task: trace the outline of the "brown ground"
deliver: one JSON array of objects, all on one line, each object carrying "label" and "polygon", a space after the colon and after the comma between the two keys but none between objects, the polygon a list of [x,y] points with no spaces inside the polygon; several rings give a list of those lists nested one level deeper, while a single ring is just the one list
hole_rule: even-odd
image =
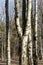
[{"label": "brown ground", "polygon": [[[19,62],[16,60],[12,60],[11,65],[19,65]],[[1,61],[0,59],[0,65],[6,65],[6,62],[5,61]],[[43,60],[39,60],[38,63],[38,65],[43,65]]]}]

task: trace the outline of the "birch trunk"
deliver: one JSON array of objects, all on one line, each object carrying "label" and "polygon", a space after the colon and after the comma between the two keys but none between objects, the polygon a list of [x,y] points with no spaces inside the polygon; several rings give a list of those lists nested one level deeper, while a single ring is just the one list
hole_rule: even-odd
[{"label": "birch trunk", "polygon": [[9,18],[8,7],[8,0],[6,0],[5,3],[5,7],[6,19],[6,56],[7,62],[6,60],[7,65],[11,65],[11,61],[10,52],[10,38],[9,34],[10,36],[9,27]]},{"label": "birch trunk", "polygon": [[8,35],[8,65],[11,65],[11,60],[10,49],[10,30],[9,28]]},{"label": "birch trunk", "polygon": [[42,57],[41,50],[42,39],[41,41],[41,20],[42,22],[41,14],[41,10],[40,10],[38,5],[38,1],[36,0],[36,21],[35,25],[36,35],[36,45],[37,43],[36,47],[37,45],[36,51],[39,59],[43,58]]},{"label": "birch trunk", "polygon": [[[21,29],[20,24],[17,24],[21,22],[19,21],[19,17],[18,13],[20,13],[16,11],[20,11],[19,10],[17,5],[18,3],[16,3],[15,7],[16,5],[16,10],[15,9],[16,13],[15,11],[16,15],[15,21],[17,23],[15,24],[17,28],[18,32],[18,33],[20,37],[21,39],[22,37],[22,42],[21,40],[22,46],[22,52],[21,61],[21,65],[27,65],[27,48],[28,36],[29,38],[29,45],[30,49],[29,47],[30,53],[29,51],[30,55],[29,57],[31,58],[31,63],[32,61],[32,43],[31,30],[31,0],[29,0],[28,3],[29,3],[28,6],[28,19],[26,23],[26,26],[24,35],[23,36],[22,27]],[[16,2],[18,1],[16,0]],[[21,31],[20,32],[20,30],[21,30]],[[22,32],[22,35],[21,34]],[[21,35],[21,36],[20,36],[20,35]]]},{"label": "birch trunk", "polygon": [[22,48],[21,50],[22,44],[22,36],[23,32],[22,34],[22,29],[20,25],[19,13],[19,1],[17,0],[14,1],[15,7],[15,24],[17,31],[19,38],[19,65],[21,65],[21,54]]},{"label": "birch trunk", "polygon": [[33,0],[32,9],[32,25],[31,23],[32,27],[32,39],[33,45],[32,43],[33,48],[32,46],[33,54],[33,64],[36,65],[37,65],[37,60],[36,49],[36,45],[35,40],[36,42],[35,31],[35,20],[36,8],[36,0]]},{"label": "birch trunk", "polygon": [[21,37],[22,35],[22,29],[20,25],[19,13],[19,1],[17,0],[14,1],[15,5],[15,23],[17,30],[19,36]]},{"label": "birch trunk", "polygon": [[31,34],[32,36],[31,31],[32,33],[31,24],[31,12],[32,0],[29,0],[28,3],[28,18],[26,26],[26,30],[25,34],[28,36],[29,34],[29,43],[30,41],[29,46],[31,46],[30,49],[30,57],[32,57],[32,38]]},{"label": "birch trunk", "polygon": [[29,0],[28,3],[28,19],[26,25],[26,29],[23,40],[22,45],[22,64],[20,65],[27,65],[27,47],[28,35],[29,37],[29,50],[30,52],[29,51],[29,55],[30,53],[29,58],[31,58],[31,61],[33,64],[32,59],[32,39],[31,34],[32,36],[31,31],[31,0]]},{"label": "birch trunk", "polygon": [[[32,5],[32,0],[28,0],[28,18],[27,22],[28,28],[27,27],[29,34],[28,32],[29,36],[29,60],[30,60],[29,64],[32,65],[33,65],[33,61],[32,54],[32,43],[33,45],[32,38],[32,28],[31,23],[32,25],[31,21],[31,17]],[[30,64],[30,62],[31,62],[31,63]]]}]

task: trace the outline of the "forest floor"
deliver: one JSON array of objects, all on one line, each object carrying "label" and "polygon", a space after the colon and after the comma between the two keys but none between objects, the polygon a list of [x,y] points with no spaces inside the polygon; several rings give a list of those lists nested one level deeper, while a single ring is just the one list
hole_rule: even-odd
[{"label": "forest floor", "polygon": [[43,59],[38,61],[38,65],[43,65]]},{"label": "forest floor", "polygon": [[[13,60],[11,61],[11,65],[19,65],[19,61]],[[7,61],[1,61],[0,59],[0,65],[7,65],[6,62]],[[43,65],[43,60],[39,60],[38,63],[38,65]]]},{"label": "forest floor", "polygon": [[[15,61],[11,61],[11,65],[19,65],[19,62],[14,60]],[[0,61],[0,65],[7,65],[6,61]]]}]

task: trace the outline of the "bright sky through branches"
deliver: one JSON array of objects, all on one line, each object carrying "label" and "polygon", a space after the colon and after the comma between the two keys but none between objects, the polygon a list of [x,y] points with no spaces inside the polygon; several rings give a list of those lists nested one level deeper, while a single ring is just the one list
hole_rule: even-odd
[{"label": "bright sky through branches", "polygon": [[[5,0],[0,0],[0,18],[3,20],[5,20]],[[14,0],[9,0],[9,14],[10,20],[14,15]]]}]

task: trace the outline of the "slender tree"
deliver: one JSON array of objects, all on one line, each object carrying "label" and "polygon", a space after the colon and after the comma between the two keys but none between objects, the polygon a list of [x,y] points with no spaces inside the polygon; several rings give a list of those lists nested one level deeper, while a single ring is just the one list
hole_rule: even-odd
[{"label": "slender tree", "polygon": [[19,65],[21,65],[21,54],[22,48],[21,50],[22,44],[21,45],[22,42],[22,29],[20,25],[20,21],[19,14],[19,4],[18,0],[16,0],[14,1],[15,7],[15,23],[17,31],[19,38]]},{"label": "slender tree", "polygon": [[[29,65],[33,65],[33,61],[32,52],[32,47],[33,43],[32,34],[32,24],[31,19],[32,21],[31,17],[32,7],[32,0],[27,0],[27,20],[29,23],[30,27],[29,32],[28,45],[28,52],[27,50],[28,54],[28,63]],[[30,16],[30,20],[29,18]],[[30,10],[30,8],[31,8],[31,9]]]},{"label": "slender tree", "polygon": [[11,65],[11,61],[10,52],[10,34],[9,23],[9,18],[8,7],[8,0],[6,0],[5,3],[5,7],[6,19],[6,56],[7,62],[6,60],[7,64],[7,65]]},{"label": "slender tree", "polygon": [[[39,1],[38,0],[36,0],[36,23],[35,23],[36,25],[35,25],[35,30],[36,30],[36,44],[37,44],[37,54],[39,59],[42,59],[42,54],[41,54],[41,44],[42,44],[42,40],[41,40],[41,24],[42,22],[41,21],[42,21],[42,18],[41,17],[43,15],[41,14],[41,8],[40,8],[40,5],[41,5],[41,0],[40,3],[38,4]],[[40,5],[39,4],[40,4]]]},{"label": "slender tree", "polygon": [[31,23],[32,27],[32,37],[33,45],[32,43],[33,49],[32,48],[33,52],[32,50],[33,53],[33,64],[36,65],[37,65],[37,60],[36,49],[36,45],[35,40],[36,42],[35,31],[35,21],[36,9],[36,0],[33,0],[32,9],[32,25]]}]

